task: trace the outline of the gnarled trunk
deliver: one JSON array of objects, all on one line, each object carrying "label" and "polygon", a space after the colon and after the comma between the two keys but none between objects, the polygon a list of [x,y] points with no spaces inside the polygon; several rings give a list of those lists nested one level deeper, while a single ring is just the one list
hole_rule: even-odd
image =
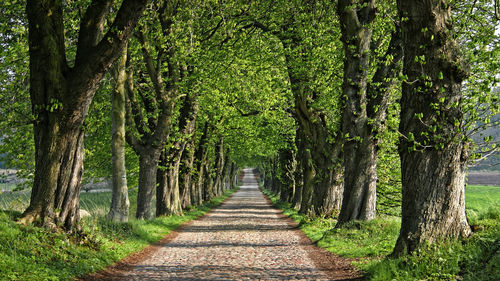
[{"label": "gnarled trunk", "polygon": [[338,225],[353,220],[366,220],[373,219],[376,214],[376,196],[378,149],[379,140],[378,136],[385,126],[386,114],[390,98],[390,89],[395,83],[395,78],[399,71],[399,63],[402,57],[400,29],[398,24],[392,33],[389,45],[384,57],[377,58],[376,71],[372,79],[371,83],[367,83],[368,69],[370,62],[370,48],[372,53],[377,46],[370,41],[372,32],[369,24],[375,18],[375,1],[368,1],[366,6],[357,6],[348,0],[339,1],[338,12],[341,21],[342,37],[345,53],[343,92],[347,96],[343,119],[343,133],[348,136],[344,146],[344,164],[345,168],[344,177],[344,199],[339,218]]},{"label": "gnarled trunk", "polygon": [[[300,132],[298,135],[300,138],[298,149],[302,157],[301,161],[303,172],[302,201],[299,212],[315,215],[331,215],[339,205],[342,199],[335,196],[341,193],[342,184],[341,181],[335,181],[343,169],[341,158],[342,154],[342,144],[340,136],[335,139],[333,143],[328,142],[329,134],[325,120],[318,111],[316,112],[310,108],[308,98],[303,87],[297,87],[303,90],[295,94],[295,115],[299,125]],[[294,79],[290,80],[296,83],[300,83]]]},{"label": "gnarled trunk", "polygon": [[344,79],[342,87],[346,101],[343,113],[343,133],[346,138],[344,142],[344,195],[342,207],[339,216],[339,225],[351,220],[367,220],[374,219],[376,214],[376,156],[374,143],[369,139],[373,137],[368,133],[367,96],[368,70],[370,62],[370,47],[372,36],[371,24],[375,16],[375,0],[365,1],[361,4],[350,0],[339,0],[337,9],[339,15],[345,54],[344,69]]},{"label": "gnarled trunk", "polygon": [[[175,141],[169,149],[163,152],[161,159],[161,168],[158,172],[157,203],[157,208],[156,212],[157,216],[174,214],[178,215],[182,215],[182,206],[181,193],[179,181],[180,175],[180,167],[187,144],[189,140],[188,137],[194,133],[198,109],[198,101],[196,96],[191,93],[185,96],[178,120],[178,125],[179,131]],[[184,193],[188,190],[184,189]]]},{"label": "gnarled trunk", "polygon": [[40,218],[42,225],[51,228],[59,226],[69,230],[73,229],[79,219],[79,200],[84,156],[83,145],[84,133],[79,127],[71,130],[58,123],[53,117],[52,122],[40,123],[35,127],[35,146],[36,150],[34,186],[32,190],[30,204],[20,221],[23,222],[32,222]]},{"label": "gnarled trunk", "polygon": [[371,136],[364,134],[364,139],[360,142],[351,142],[345,145],[345,152],[344,162],[345,166],[344,175],[344,184],[343,201],[338,220],[339,226],[346,222],[354,220],[370,220],[375,218],[376,211],[377,156],[375,143],[371,140]]},{"label": "gnarled trunk", "polygon": [[461,105],[461,82],[467,77],[458,52],[458,47],[451,36],[450,7],[443,0],[398,0],[398,9],[400,16],[407,18],[402,23],[402,29],[404,52],[404,72],[408,78],[408,82],[404,82],[401,103],[401,113],[400,130],[402,134],[399,150],[402,172],[402,224],[400,233],[393,252],[395,256],[408,254],[440,239],[448,237],[465,237],[471,233],[465,214],[465,172],[468,155],[468,147],[463,138],[464,130],[462,126],[464,116]]},{"label": "gnarled trunk", "polygon": [[279,156],[281,177],[280,192],[280,201],[285,202],[291,202],[291,200],[294,196],[295,190],[295,179],[294,174],[296,167],[295,151],[291,149],[280,150]]}]

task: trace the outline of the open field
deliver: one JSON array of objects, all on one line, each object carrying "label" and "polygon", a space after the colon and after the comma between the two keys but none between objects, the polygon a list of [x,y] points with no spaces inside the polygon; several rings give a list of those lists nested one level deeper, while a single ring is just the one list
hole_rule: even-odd
[{"label": "open field", "polygon": [[470,171],[468,174],[467,178],[468,184],[473,185],[487,185],[500,186],[500,171]]},{"label": "open field", "polygon": [[483,216],[489,213],[495,213],[500,212],[500,186],[488,186],[472,185],[466,187],[466,210],[469,221],[472,224],[476,224],[478,219]]}]

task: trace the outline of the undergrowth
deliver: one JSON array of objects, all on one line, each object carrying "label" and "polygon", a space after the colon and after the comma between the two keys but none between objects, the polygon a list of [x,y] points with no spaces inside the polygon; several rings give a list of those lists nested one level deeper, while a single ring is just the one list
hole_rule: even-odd
[{"label": "undergrowth", "polygon": [[[107,198],[100,201],[99,197],[110,196],[103,193],[90,195],[95,199],[84,197],[82,204],[93,215],[81,221],[82,230],[69,235],[63,233],[29,225],[20,225],[14,222],[22,213],[15,211],[0,211],[0,280],[72,280],[83,275],[100,270],[134,252],[139,251],[148,245],[157,241],[185,222],[195,219],[219,204],[236,190],[231,190],[221,197],[215,199],[201,206],[186,211],[183,216],[165,216],[150,220],[138,220],[132,219],[127,223],[116,223],[106,220],[102,214],[105,208],[110,208]],[[131,192],[131,201],[135,201],[136,192]]]},{"label": "undergrowth", "polygon": [[395,244],[400,228],[400,217],[381,217],[368,222],[356,221],[347,224],[340,228],[335,228],[336,220],[332,218],[312,218],[306,215],[300,214],[287,203],[279,201],[279,197],[272,194],[269,190],[261,189],[269,197],[275,206],[283,210],[283,213],[298,222],[300,227],[308,237],[320,247],[324,248],[328,251],[343,257],[356,258],[353,264],[363,271],[368,280],[473,280],[500,280],[500,209],[497,203],[479,213],[475,213],[471,223],[474,227],[475,231],[471,237],[462,240],[444,241],[437,243],[409,256],[398,258],[388,258]]}]

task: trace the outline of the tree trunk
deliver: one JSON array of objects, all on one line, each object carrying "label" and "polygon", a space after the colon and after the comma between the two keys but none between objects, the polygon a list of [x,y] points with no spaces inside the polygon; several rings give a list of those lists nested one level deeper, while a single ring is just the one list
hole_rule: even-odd
[{"label": "tree trunk", "polygon": [[[328,131],[325,119],[320,113],[311,109],[309,105],[309,99],[304,88],[297,86],[300,90],[295,96],[295,115],[299,125],[299,133],[297,134],[300,139],[298,149],[302,156],[301,160],[303,171],[302,199],[300,212],[315,215],[330,215],[335,211],[334,208],[339,205],[341,198],[335,198],[341,191],[342,186],[341,181],[334,181],[338,174],[342,174],[342,142],[340,136],[336,137],[333,143],[328,141],[330,132]],[[295,77],[292,83],[300,83]]]},{"label": "tree trunk", "polygon": [[196,198],[200,203],[201,204],[206,201],[207,196],[204,188],[205,181],[207,176],[205,159],[200,160],[202,163],[199,167],[197,180],[195,185],[196,187]]},{"label": "tree trunk", "polygon": [[279,154],[279,159],[281,170],[280,168],[281,176],[280,201],[285,202],[290,202],[294,195],[295,189],[295,182],[294,173],[296,168],[295,151],[290,148],[286,148],[288,149],[281,150]]},{"label": "tree trunk", "polygon": [[204,201],[209,201],[215,197],[215,191],[214,178],[212,170],[213,170],[212,165],[207,161],[204,166],[205,176],[204,178],[200,179],[201,183],[202,183],[203,197]]},{"label": "tree trunk", "polygon": [[[179,187],[179,177],[180,155],[177,154],[168,156],[166,152],[164,152],[161,158],[161,168],[158,172],[157,177],[156,216],[171,215],[181,215],[183,214],[182,210]],[[168,159],[173,156],[172,160]]]},{"label": "tree trunk", "polygon": [[458,53],[458,47],[451,35],[450,7],[442,0],[419,1],[413,0],[398,0],[398,9],[400,16],[407,18],[402,23],[402,29],[404,52],[404,72],[408,78],[408,82],[404,82],[401,103],[401,112],[400,131],[403,136],[400,140],[399,152],[401,160],[402,178],[402,224],[400,234],[393,252],[394,256],[408,254],[440,239],[448,237],[467,237],[471,232],[465,213],[465,172],[468,155],[468,146],[463,137],[464,132],[463,123],[464,116],[461,105],[461,83],[467,76]]},{"label": "tree trunk", "polygon": [[160,154],[160,149],[155,147],[150,147],[146,148],[143,148],[139,156],[139,176],[137,204],[136,219],[148,219],[153,218],[153,211],[151,203],[152,203],[154,198],[156,185],[157,175],[157,171]]},{"label": "tree trunk", "polygon": [[112,193],[112,200],[110,210],[107,216],[110,220],[117,222],[128,222],[130,202],[129,204],[127,181],[125,162],[125,117],[126,111],[125,107],[126,97],[125,83],[126,79],[126,70],[125,70],[127,55],[126,47],[122,54],[122,57],[117,61],[115,78],[116,82],[115,88],[112,94],[112,181],[113,186]]},{"label": "tree trunk", "polygon": [[312,198],[313,194],[314,186],[315,171],[313,166],[312,159],[310,151],[305,148],[302,148],[303,152],[303,158],[301,162],[303,173],[302,171],[303,177],[302,192],[299,213],[304,214],[311,214],[313,211]]},{"label": "tree trunk", "polygon": [[223,179],[224,175],[223,172],[225,164],[224,147],[223,137],[222,139],[221,137],[218,143],[217,143],[215,147],[216,159],[215,164],[216,162],[216,173],[214,185],[214,196],[218,196],[222,195],[223,191]]},{"label": "tree trunk", "polygon": [[[226,181],[226,190],[234,188],[233,187],[233,181],[235,174],[236,166],[233,161],[232,163],[231,161],[230,167],[228,170]],[[229,162],[229,158],[228,156],[227,162]]]},{"label": "tree trunk", "polygon": [[299,148],[302,141],[299,135],[300,131],[297,131],[297,134],[295,138],[295,144],[297,148],[296,155],[296,161],[297,161],[295,170],[293,175],[295,183],[295,191],[291,202],[294,209],[299,210],[301,207],[303,183],[304,183],[303,169],[302,165],[303,165],[304,158],[302,152]]},{"label": "tree trunk", "polygon": [[181,187],[180,185],[182,205],[183,209],[187,208],[188,206],[200,204],[196,200],[194,184],[193,178],[195,157],[194,156],[195,152],[194,149],[193,140],[190,140],[186,147],[185,151],[182,156],[181,165]]},{"label": "tree trunk", "polygon": [[[374,1],[367,6],[360,10],[356,10],[356,6],[351,6],[351,1],[340,1],[338,11],[342,23],[342,40],[344,44],[346,57],[344,64],[344,77],[343,90],[347,100],[343,120],[343,130],[348,139],[344,145],[345,156],[344,161],[345,168],[344,177],[344,199],[338,222],[339,226],[351,220],[366,220],[373,219],[376,214],[376,196],[378,149],[379,140],[378,136],[385,126],[386,114],[390,98],[390,89],[395,83],[394,79],[399,72],[399,63],[402,57],[400,29],[398,24],[391,35],[391,40],[384,56],[377,61],[376,70],[371,83],[367,83],[367,68],[370,62],[369,49],[374,53],[376,46],[371,45],[371,30],[367,27],[374,17]],[[346,9],[348,5],[352,9]]]},{"label": "tree trunk", "polygon": [[81,179],[83,171],[83,143],[84,133],[80,128],[69,130],[54,120],[54,124],[39,124],[35,128],[35,143],[36,153],[35,170],[39,173],[35,173],[34,184],[32,191],[30,204],[20,221],[23,223],[33,222],[38,219],[41,219],[42,225],[49,228],[62,227],[67,230],[71,230],[75,226],[79,219],[79,198],[81,186]]},{"label": "tree trunk", "polygon": [[237,187],[240,183],[239,180],[240,168],[236,166],[237,165],[233,163],[234,167],[231,174],[231,183],[230,188],[233,189]]},{"label": "tree trunk", "polygon": [[337,9],[341,25],[342,39],[345,54],[344,69],[343,93],[346,98],[343,117],[343,133],[346,138],[344,145],[344,195],[342,207],[339,215],[338,226],[350,220],[370,220],[375,218],[376,212],[376,181],[377,177],[376,170],[376,148],[371,140],[372,136],[368,130],[367,97],[368,70],[370,63],[370,47],[372,36],[372,29],[371,24],[375,17],[375,0],[363,1],[363,5],[351,0],[339,0]]},{"label": "tree trunk", "polygon": [[184,99],[177,125],[179,130],[173,138],[176,139],[167,151],[164,152],[161,158],[162,169],[158,170],[158,176],[159,182],[157,196],[157,216],[174,214],[178,215],[182,215],[182,204],[179,180],[180,176],[180,167],[186,147],[190,137],[194,133],[196,126],[196,120],[199,107],[197,97],[189,92]]},{"label": "tree trunk", "polygon": [[345,166],[344,175],[344,184],[343,201],[337,224],[339,226],[349,221],[356,220],[370,220],[375,218],[376,211],[377,156],[375,143],[371,139],[371,135],[363,134],[363,141],[359,142],[353,141],[345,145],[345,154],[344,162]]},{"label": "tree trunk", "polygon": [[30,75],[30,94],[32,105],[32,112],[35,117],[34,126],[35,152],[35,173],[30,204],[19,221],[23,223],[31,223],[38,219],[47,227],[60,226],[67,230],[71,231],[78,221],[79,199],[83,169],[84,152],[83,148],[84,134],[82,126],[88,112],[89,106],[103,76],[124,48],[138,19],[146,5],[147,1],[132,0],[124,1],[108,31],[101,40],[104,24],[110,10],[111,1],[93,1],[88,7],[81,21],[74,68],[68,65],[66,58],[62,2],[58,1],[39,1],[29,0],[26,7],[29,26]]},{"label": "tree trunk", "polygon": [[204,192],[203,185],[205,177],[205,168],[206,164],[207,152],[206,144],[208,137],[208,123],[205,123],[203,131],[196,149],[195,156],[196,170],[195,174],[195,178],[193,182],[193,201],[198,205],[202,205],[204,198]]},{"label": "tree trunk", "polygon": [[222,183],[222,187],[223,193],[227,190],[229,189],[229,183],[231,168],[232,164],[229,158],[229,156],[227,152],[226,151],[225,156],[223,172]]}]

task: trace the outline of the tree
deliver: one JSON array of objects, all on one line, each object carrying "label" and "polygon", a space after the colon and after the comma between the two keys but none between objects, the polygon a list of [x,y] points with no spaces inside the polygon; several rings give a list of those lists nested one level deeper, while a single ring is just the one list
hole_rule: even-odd
[{"label": "tree", "polygon": [[339,15],[345,56],[344,62],[343,93],[347,99],[343,112],[343,133],[346,139],[344,143],[344,193],[342,207],[339,216],[339,224],[355,219],[368,220],[375,218],[376,194],[376,160],[375,147],[370,139],[371,135],[368,131],[367,96],[368,74],[370,63],[370,46],[372,41],[373,23],[375,16],[375,0],[361,1],[339,0],[337,10]]},{"label": "tree", "polygon": [[63,3],[58,1],[35,1],[29,0],[26,7],[29,26],[30,82],[30,95],[34,117],[35,161],[35,173],[30,204],[19,221],[23,223],[29,223],[39,219],[44,226],[51,227],[60,226],[68,230],[72,229],[78,221],[79,197],[83,167],[84,152],[83,148],[84,132],[82,127],[88,112],[89,106],[103,76],[124,48],[147,2],[136,0],[125,0],[122,4],[107,32],[100,40],[113,1],[92,1],[81,20],[74,65],[68,63],[66,50],[63,17]]},{"label": "tree", "polygon": [[465,176],[469,145],[465,137],[464,124],[463,97],[460,84],[469,76],[459,53],[459,48],[451,34],[452,27],[450,6],[443,0],[422,1],[398,0],[398,9],[402,24],[402,32],[404,55],[404,73],[408,78],[403,83],[401,103],[400,139],[399,154],[401,159],[402,181],[402,222],[401,231],[393,252],[394,257],[410,253],[441,238],[450,237],[467,237],[471,232],[465,213]]},{"label": "tree", "polygon": [[[128,97],[127,108],[127,124],[129,128],[126,135],[127,140],[139,156],[139,185],[136,218],[141,219],[153,218],[152,205],[158,178],[158,165],[167,140],[172,131],[173,119],[180,96],[179,85],[187,70],[178,57],[179,47],[174,37],[175,22],[174,18],[181,7],[181,2],[159,1],[154,8],[148,10],[150,17],[146,21],[141,23],[141,30],[137,30],[138,48],[142,54],[142,64],[131,60],[130,65],[134,67],[138,77],[134,81],[134,73],[129,69],[127,86]],[[180,206],[180,201],[176,203]],[[148,79],[151,84],[147,83]]]},{"label": "tree", "polygon": [[122,52],[122,57],[117,60],[115,68],[115,88],[111,95],[112,111],[112,162],[112,200],[110,210],[108,214],[108,219],[119,222],[127,222],[129,215],[129,208],[130,204],[128,196],[128,192],[125,161],[125,147],[126,143],[125,139],[126,129],[125,131],[126,97],[126,93],[125,85],[127,76],[126,71],[127,52],[126,48]]},{"label": "tree", "polygon": [[182,200],[179,181],[180,166],[185,149],[191,136],[194,132],[199,108],[197,96],[192,93],[188,93],[185,97],[181,108],[180,113],[176,126],[179,130],[176,135],[171,134],[171,143],[164,150],[160,159],[160,167],[157,176],[157,195],[156,214],[157,216],[173,214],[182,215]]},{"label": "tree", "polygon": [[[390,29],[393,24],[376,16],[377,10],[374,1],[351,1],[347,0],[338,2],[337,10],[339,15],[345,57],[344,61],[343,92],[346,102],[343,112],[344,156],[344,191],[343,200],[338,222],[339,226],[351,220],[367,220],[374,219],[376,215],[378,145],[380,141],[380,134],[383,130],[391,94],[390,89],[395,83],[395,78],[399,73],[398,66],[402,56],[400,30],[396,26],[388,37],[386,29]],[[387,49],[384,53],[377,54],[378,50],[385,47],[386,38],[390,39]],[[385,10],[391,10],[391,2]],[[373,76],[370,82],[370,72],[374,72]],[[381,34],[378,39],[373,33]],[[379,5],[384,8],[383,4]]]}]

